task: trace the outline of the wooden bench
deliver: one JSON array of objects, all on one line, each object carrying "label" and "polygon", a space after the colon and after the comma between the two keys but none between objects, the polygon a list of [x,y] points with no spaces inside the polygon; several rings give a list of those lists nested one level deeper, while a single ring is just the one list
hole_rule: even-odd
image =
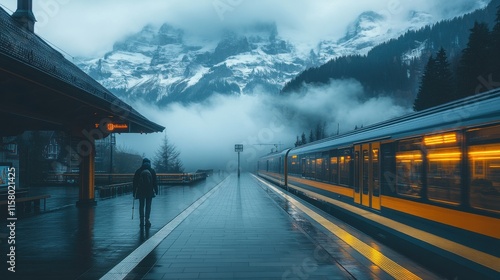
[{"label": "wooden bench", "polygon": [[[25,213],[27,209],[31,209],[31,203],[33,203],[33,206],[34,210],[40,210],[40,202],[43,198],[44,204],[44,212],[46,209],[46,199],[51,197],[47,193],[43,195],[20,197],[15,199],[16,212],[23,213]],[[8,200],[1,200],[0,202],[0,206],[6,205],[8,204]]]},{"label": "wooden bench", "polygon": [[[15,195],[20,198],[21,197],[25,196],[28,192],[26,189],[18,189],[20,190],[16,190]],[[2,205],[1,201],[7,200],[8,196],[8,194],[6,190],[0,193],[0,205]]]}]

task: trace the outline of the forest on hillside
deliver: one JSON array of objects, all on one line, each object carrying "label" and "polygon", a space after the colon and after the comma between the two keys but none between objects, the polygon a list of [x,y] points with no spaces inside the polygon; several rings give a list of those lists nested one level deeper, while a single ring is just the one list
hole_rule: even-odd
[{"label": "forest on hillside", "polygon": [[[402,105],[407,105],[408,99],[414,100],[418,92],[424,69],[430,56],[435,54],[442,48],[446,50],[448,60],[452,69],[457,69],[459,64],[462,52],[468,45],[470,32],[476,22],[485,23],[491,31],[496,23],[497,9],[500,4],[500,0],[493,0],[486,8],[460,17],[439,22],[431,26],[427,26],[419,30],[407,32],[403,35],[375,47],[366,56],[356,55],[343,56],[331,60],[325,64],[318,67],[309,68],[287,83],[286,83],[280,94],[287,94],[298,91],[306,84],[326,84],[333,79],[356,79],[364,86],[367,98],[382,95],[390,96],[398,100]],[[420,48],[421,53],[411,53],[416,52]]]},{"label": "forest on hillside", "polygon": [[[391,40],[373,48],[366,56],[352,55],[335,58],[321,66],[306,70],[286,84],[282,90],[283,95],[298,92],[306,85],[315,85],[328,84],[331,80],[346,79],[356,79],[363,85],[367,99],[378,96],[389,96],[402,106],[411,107],[416,111],[422,110],[464,97],[496,88],[500,86],[500,0],[493,0],[486,8],[454,19],[443,21],[416,31],[410,31],[396,39]],[[324,132],[324,125],[320,124],[310,129],[309,140],[304,132],[301,137],[297,137],[296,146],[327,137]]]}]

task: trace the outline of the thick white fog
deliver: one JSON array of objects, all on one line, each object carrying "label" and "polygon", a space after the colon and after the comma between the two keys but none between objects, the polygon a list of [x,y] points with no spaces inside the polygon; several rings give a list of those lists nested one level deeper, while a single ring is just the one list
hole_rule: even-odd
[{"label": "thick white fog", "polygon": [[[215,95],[205,102],[185,106],[177,103],[161,109],[147,104],[134,104],[134,107],[148,118],[166,127],[165,132],[171,143],[177,147],[186,170],[207,169],[234,171],[236,167],[237,154],[234,150],[234,144],[244,144],[244,151],[241,155],[241,163],[243,168],[248,170],[254,167],[259,156],[266,154],[276,148],[271,144],[280,144],[280,148],[292,147],[298,135],[304,131],[308,137],[310,129],[314,129],[318,122],[326,122],[328,135],[336,133],[339,125],[341,133],[353,130],[355,126],[364,126],[408,113],[409,109],[398,106],[388,97],[365,99],[362,86],[356,80],[345,80],[343,81],[333,81],[327,85],[316,87],[308,87],[299,93],[294,93],[284,96],[279,96],[263,93],[255,93],[250,95],[232,96]],[[145,135],[121,135],[117,137],[118,144],[126,147],[142,155],[153,158],[165,134],[158,133]]]}]

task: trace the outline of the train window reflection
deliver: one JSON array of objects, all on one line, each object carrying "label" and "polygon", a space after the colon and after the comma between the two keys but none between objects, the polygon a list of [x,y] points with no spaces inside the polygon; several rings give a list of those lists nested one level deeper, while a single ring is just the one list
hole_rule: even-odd
[{"label": "train window reflection", "polygon": [[316,164],[316,160],[314,159],[308,159],[307,162],[308,167],[308,171],[306,176],[310,178],[315,178]]},{"label": "train window reflection", "polygon": [[422,183],[422,156],[420,151],[408,151],[406,152],[398,152],[396,155],[396,168],[397,172],[396,177],[396,190],[398,194],[419,197],[421,197]]},{"label": "train window reflection", "polygon": [[349,156],[343,156],[339,157],[340,177],[340,184],[342,185],[349,186],[350,171],[350,167],[351,157]]},{"label": "train window reflection", "polygon": [[321,158],[316,158],[316,168],[315,175],[317,180],[322,180],[324,176],[323,177],[323,173],[325,169],[323,165],[323,159]]},{"label": "train window reflection", "polygon": [[470,146],[469,148],[470,184],[470,203],[472,207],[485,210],[500,212],[500,144],[489,144],[491,145]]},{"label": "train window reflection", "polygon": [[297,155],[293,155],[291,158],[290,165],[289,163],[290,173],[294,174],[298,174],[299,172],[299,159]]},{"label": "train window reflection", "polygon": [[453,204],[459,204],[461,193],[460,178],[461,170],[460,165],[461,153],[459,148],[445,148],[443,149],[432,149],[428,151],[428,155],[427,184],[428,188],[427,190],[428,198],[432,200]]},{"label": "train window reflection", "polygon": [[338,158],[336,157],[332,157],[330,158],[331,174],[331,179],[332,183],[337,184],[338,182]]},{"label": "train window reflection", "polygon": [[372,162],[373,190],[373,195],[375,196],[379,196],[380,194],[380,188],[379,169],[379,149],[373,149],[372,152]]}]

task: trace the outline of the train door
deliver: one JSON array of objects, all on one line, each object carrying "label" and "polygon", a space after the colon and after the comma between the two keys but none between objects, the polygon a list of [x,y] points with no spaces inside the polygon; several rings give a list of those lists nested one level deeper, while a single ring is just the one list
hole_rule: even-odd
[{"label": "train door", "polygon": [[306,157],[305,159],[302,155],[301,160],[301,167],[302,177],[305,177],[306,175]]},{"label": "train door", "polygon": [[278,164],[278,168],[277,172],[278,174],[282,174],[282,163],[283,165],[282,161],[282,157],[279,157]]},{"label": "train door", "polygon": [[369,207],[371,206],[370,192],[371,186],[371,174],[370,170],[371,165],[370,144],[363,144],[361,147],[360,163],[361,167],[360,185],[361,191],[361,201],[362,205]]},{"label": "train door", "polygon": [[380,195],[381,191],[380,190],[380,181],[381,171],[380,164],[381,166],[380,159],[380,143],[371,143],[371,168],[372,166],[371,172],[372,176],[371,183],[372,181],[371,196],[371,206],[373,209],[380,210],[381,206]]},{"label": "train door", "polygon": [[280,179],[280,186],[282,181],[283,183],[284,181],[284,174],[283,169],[284,171],[283,158],[281,157],[279,157],[278,166],[278,170],[277,170],[279,175],[278,175]]},{"label": "train door", "polygon": [[360,167],[361,169],[360,161],[360,157],[361,145],[356,145],[354,148],[354,178],[353,182],[354,190],[354,202],[360,204],[361,202],[360,182],[361,172]]},{"label": "train door", "polygon": [[379,158],[380,148],[380,143],[374,143],[370,144],[355,145],[355,202],[371,208],[379,210],[380,208],[380,162]]}]

